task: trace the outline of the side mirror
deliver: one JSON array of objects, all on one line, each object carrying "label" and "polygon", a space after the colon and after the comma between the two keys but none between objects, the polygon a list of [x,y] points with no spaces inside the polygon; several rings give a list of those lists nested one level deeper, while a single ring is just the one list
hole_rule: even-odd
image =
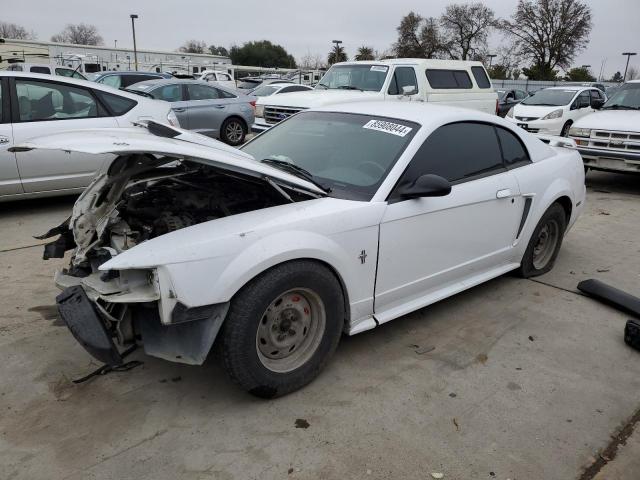
[{"label": "side mirror", "polygon": [[417,89],[416,86],[411,85],[407,85],[402,87],[402,91],[403,95],[412,95],[417,93]]},{"label": "side mirror", "polygon": [[605,102],[601,99],[594,99],[593,101],[592,99],[591,107],[597,110],[601,109]]},{"label": "side mirror", "polygon": [[399,192],[400,197],[404,199],[409,199],[427,197],[438,197],[448,195],[451,191],[451,186],[450,182],[441,176],[431,174],[427,174],[419,177],[412,185],[408,186],[402,187]]}]

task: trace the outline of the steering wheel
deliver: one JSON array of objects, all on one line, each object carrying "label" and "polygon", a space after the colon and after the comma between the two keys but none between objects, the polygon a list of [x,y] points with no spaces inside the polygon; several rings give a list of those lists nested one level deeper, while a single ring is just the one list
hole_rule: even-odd
[{"label": "steering wheel", "polygon": [[356,169],[364,171],[370,174],[374,177],[380,177],[385,174],[385,170],[380,165],[375,162],[371,161],[364,161],[357,165]]}]

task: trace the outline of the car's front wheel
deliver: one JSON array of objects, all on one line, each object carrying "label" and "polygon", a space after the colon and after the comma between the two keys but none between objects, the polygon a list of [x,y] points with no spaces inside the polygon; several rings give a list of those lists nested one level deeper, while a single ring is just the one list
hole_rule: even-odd
[{"label": "car's front wheel", "polygon": [[552,269],[561,246],[567,222],[565,211],[563,207],[558,203],[554,203],[544,214],[534,230],[522,260],[518,273],[525,278],[537,276],[546,273]]},{"label": "car's front wheel", "polygon": [[247,128],[242,120],[233,117],[225,120],[221,126],[220,137],[223,142],[233,146],[239,145],[243,143],[247,132]]},{"label": "car's front wheel", "polygon": [[220,336],[222,358],[229,376],[244,389],[258,397],[271,398],[292,392],[311,382],[321,371],[337,347],[344,323],[344,299],[340,283],[331,270],[317,262],[307,260],[290,262],[274,267],[247,284],[233,299]]}]

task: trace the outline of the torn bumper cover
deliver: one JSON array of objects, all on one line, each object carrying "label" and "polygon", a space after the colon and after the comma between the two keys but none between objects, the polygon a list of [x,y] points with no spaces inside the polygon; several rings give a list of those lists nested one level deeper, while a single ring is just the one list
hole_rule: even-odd
[{"label": "torn bumper cover", "polygon": [[163,300],[148,271],[121,271],[119,277],[101,281],[95,273],[83,278],[72,277],[63,273],[56,274],[56,283],[65,290],[56,298],[60,315],[73,335],[89,354],[99,361],[112,366],[119,365],[124,361],[120,350],[141,342],[146,354],[174,362],[198,365],[204,363],[228,311],[229,303],[191,307],[174,300],[170,314],[170,323],[163,323],[160,311]]}]

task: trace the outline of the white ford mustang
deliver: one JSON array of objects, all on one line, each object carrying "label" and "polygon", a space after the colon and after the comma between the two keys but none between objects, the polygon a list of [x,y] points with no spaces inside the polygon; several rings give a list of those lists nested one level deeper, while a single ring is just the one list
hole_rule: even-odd
[{"label": "white ford mustang", "polygon": [[467,110],[414,103],[350,103],[301,112],[259,136],[238,150],[186,131],[154,123],[128,129],[81,131],[40,138],[17,147],[116,154],[116,158],[79,198],[69,220],[44,236],[60,236],[45,248],[45,258],[63,256],[65,251],[74,248],[70,267],[56,275],[56,283],[65,290],[57,297],[60,313],[79,342],[97,359],[117,366],[128,347],[142,343],[147,354],[182,363],[202,364],[215,342],[228,373],[241,387],[258,396],[271,397],[286,394],[310,382],[329,360],[343,333],[360,333],[514,269],[527,278],[551,270],[565,234],[581,213],[585,199],[583,164],[577,150],[552,139],[550,145],[498,117]]}]

